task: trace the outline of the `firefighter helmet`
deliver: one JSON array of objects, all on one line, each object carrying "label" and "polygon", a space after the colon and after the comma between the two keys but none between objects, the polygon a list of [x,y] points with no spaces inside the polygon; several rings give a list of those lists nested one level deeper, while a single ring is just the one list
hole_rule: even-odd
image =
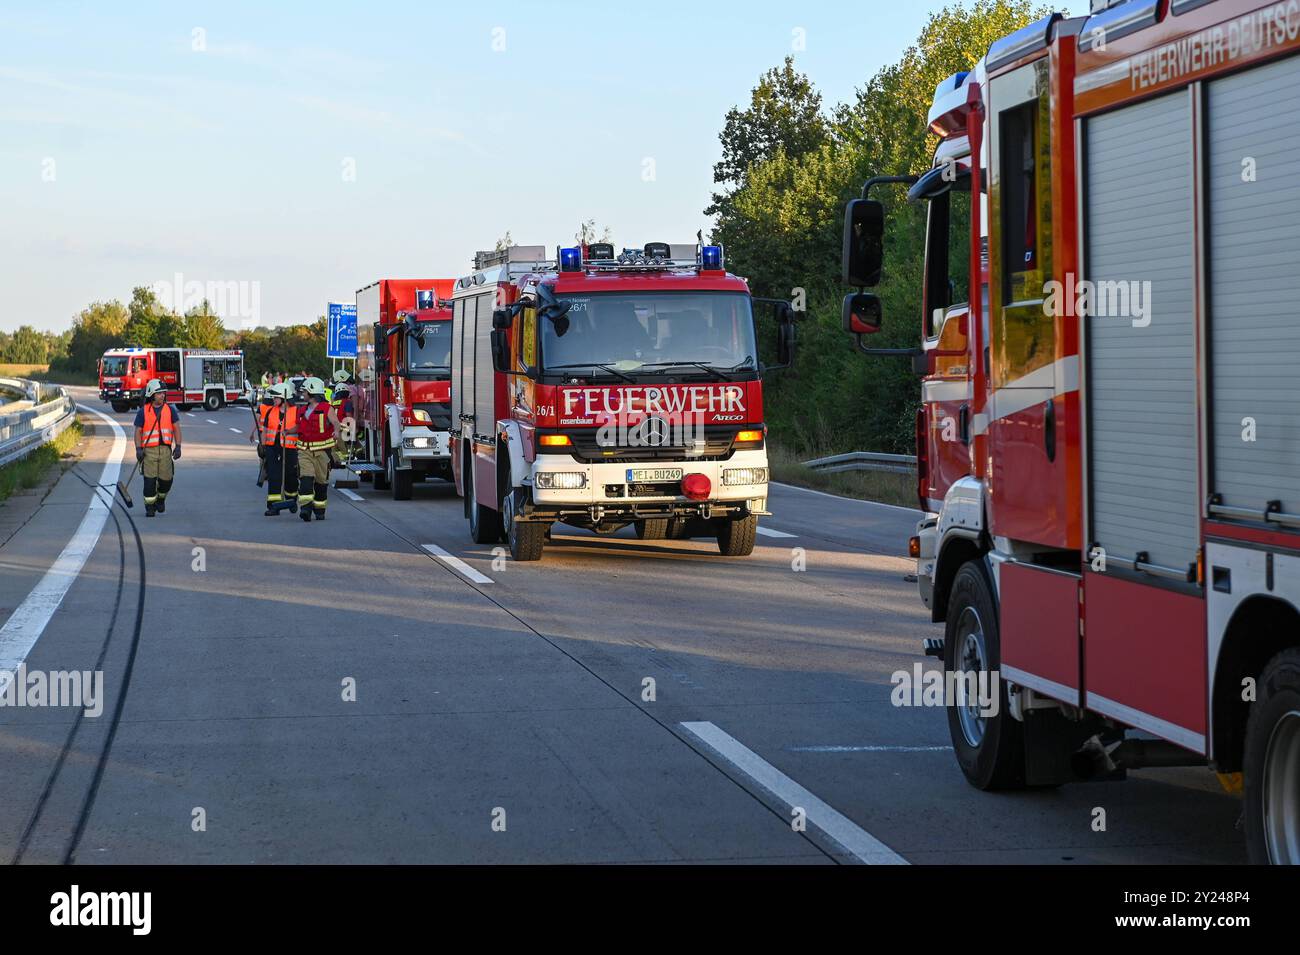
[{"label": "firefighter helmet", "polygon": [[340,368],[334,372],[332,379],[335,384],[342,384],[348,382],[350,379],[350,374],[346,369]]},{"label": "firefighter helmet", "polygon": [[302,389],[307,395],[324,397],[325,392],[325,387],[324,382],[319,378],[314,376],[306,379],[302,385]]},{"label": "firefighter helmet", "polygon": [[146,385],[145,390],[145,398],[151,398],[156,394],[165,391],[163,383],[157,379],[150,379]]}]

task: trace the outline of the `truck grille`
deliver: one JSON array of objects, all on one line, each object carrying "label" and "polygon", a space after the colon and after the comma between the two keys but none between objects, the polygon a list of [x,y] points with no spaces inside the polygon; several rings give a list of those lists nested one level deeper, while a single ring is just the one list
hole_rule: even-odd
[{"label": "truck grille", "polygon": [[615,446],[603,447],[597,442],[598,429],[590,429],[566,431],[573,445],[572,453],[575,458],[586,461],[602,461],[620,463],[632,463],[652,461],[670,461],[725,460],[731,456],[736,427],[728,426],[706,426],[697,430],[696,435],[703,443],[695,445],[698,452],[687,453],[687,449],[680,444],[660,447],[638,446]]},{"label": "truck grille", "polygon": [[428,413],[432,421],[431,429],[437,431],[445,431],[450,430],[451,422],[451,410],[449,404],[441,403],[416,403],[414,408]]}]

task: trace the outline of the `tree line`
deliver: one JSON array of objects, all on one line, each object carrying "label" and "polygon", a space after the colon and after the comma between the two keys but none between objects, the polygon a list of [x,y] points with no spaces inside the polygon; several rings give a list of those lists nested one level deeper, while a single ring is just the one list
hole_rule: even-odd
[{"label": "tree line", "polygon": [[[754,294],[786,298],[804,290],[808,318],[798,326],[799,346],[795,366],[764,389],[765,414],[776,440],[801,453],[865,450],[911,453],[920,382],[905,358],[865,358],[842,330],[840,264],[844,207],[870,176],[923,172],[929,166],[938,138],[928,131],[927,115],[937,84],[954,73],[971,69],[995,41],[1049,12],[1024,0],[977,0],[968,6],[951,5],[931,15],[914,45],[895,63],[879,69],[847,102],[827,108],[811,79],[796,70],[792,56],[760,77],[747,107],[729,110],[720,135],[723,156],[714,168],[715,194],[706,214],[716,217],[712,240],[724,244],[730,271],[748,278]],[[909,347],[919,344],[925,208],[907,202],[900,187],[872,190],[886,205],[885,272],[877,291],[883,302],[884,328],[871,341],[872,346]]]},{"label": "tree line", "polygon": [[[90,304],[74,318],[72,329],[58,337],[46,332],[45,336],[62,344],[58,350],[49,349],[38,362],[49,361],[51,372],[83,377],[96,374],[98,360],[108,349],[126,347],[238,348],[244,351],[246,373],[255,382],[263,372],[284,372],[326,375],[329,370],[326,348],[327,323],[324,316],[309,324],[230,331],[206,301],[181,314],[164,306],[151,288],[136,286],[127,305],[117,300]],[[17,362],[25,359],[2,357],[6,354],[0,350],[0,360]]]}]

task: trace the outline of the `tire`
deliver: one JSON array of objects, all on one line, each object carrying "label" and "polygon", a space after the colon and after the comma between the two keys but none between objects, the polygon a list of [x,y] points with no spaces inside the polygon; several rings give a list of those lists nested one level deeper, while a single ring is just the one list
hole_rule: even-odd
[{"label": "tire", "polygon": [[473,462],[467,475],[467,500],[471,537],[476,544],[499,543],[503,529],[500,512],[477,503],[474,496]]},{"label": "tire", "polygon": [[388,447],[388,443],[386,435],[381,440],[376,442],[377,446],[382,442],[384,469],[376,472],[371,472],[373,475],[373,482],[375,490],[386,491],[391,489],[389,478],[389,461],[392,455]]},{"label": "tire", "polygon": [[386,464],[387,471],[386,480],[391,486],[392,500],[399,501],[410,500],[412,496],[414,471],[410,469],[397,469],[396,464],[396,456],[390,452]]},{"label": "tire", "polygon": [[1300,648],[1291,648],[1273,656],[1259,677],[1257,700],[1251,706],[1246,731],[1244,761],[1244,812],[1248,858],[1255,864],[1300,864]]},{"label": "tire", "polygon": [[963,773],[973,786],[985,791],[1023,788],[1025,760],[1023,726],[1011,716],[1005,687],[1000,678],[1000,639],[996,606],[987,574],[980,560],[967,562],[956,573],[949,596],[944,653],[945,677],[956,670],[998,672],[999,705],[996,716],[980,716],[978,701],[971,701],[971,706],[958,706],[954,700],[946,707],[953,748]]},{"label": "tire", "polygon": [[216,411],[223,406],[223,402],[221,396],[214,392],[206,393],[203,403],[204,408],[210,412]]},{"label": "tire", "polygon": [[130,410],[130,406],[129,402],[119,401],[115,401],[111,402],[112,411],[119,413],[124,413]]},{"label": "tire", "polygon": [[526,492],[515,489],[507,476],[506,491],[502,499],[499,513],[505,528],[506,540],[512,559],[516,561],[536,561],[541,558],[546,538],[547,525],[542,523],[522,522],[514,520],[514,514],[522,501],[521,496]]},{"label": "tire", "polygon": [[643,540],[662,540],[668,536],[669,524],[669,518],[656,518],[634,521],[636,537]]},{"label": "tire", "polygon": [[718,527],[717,538],[719,549],[722,555],[732,557],[749,556],[754,549],[758,520],[754,514],[744,518],[724,520]]}]

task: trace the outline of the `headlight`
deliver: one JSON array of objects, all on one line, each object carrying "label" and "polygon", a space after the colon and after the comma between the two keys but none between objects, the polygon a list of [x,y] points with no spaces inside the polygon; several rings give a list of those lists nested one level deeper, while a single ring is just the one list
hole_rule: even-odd
[{"label": "headlight", "polygon": [[413,438],[403,438],[403,446],[408,449],[423,448],[427,448],[431,446],[431,439],[424,437],[417,437]]},{"label": "headlight", "polygon": [[568,490],[585,488],[587,481],[587,475],[582,472],[538,472],[535,476],[536,485],[543,489],[561,489]]},{"label": "headlight", "polygon": [[768,482],[768,469],[761,467],[753,467],[749,468],[740,468],[724,469],[722,475],[724,485],[753,485],[764,484]]}]

